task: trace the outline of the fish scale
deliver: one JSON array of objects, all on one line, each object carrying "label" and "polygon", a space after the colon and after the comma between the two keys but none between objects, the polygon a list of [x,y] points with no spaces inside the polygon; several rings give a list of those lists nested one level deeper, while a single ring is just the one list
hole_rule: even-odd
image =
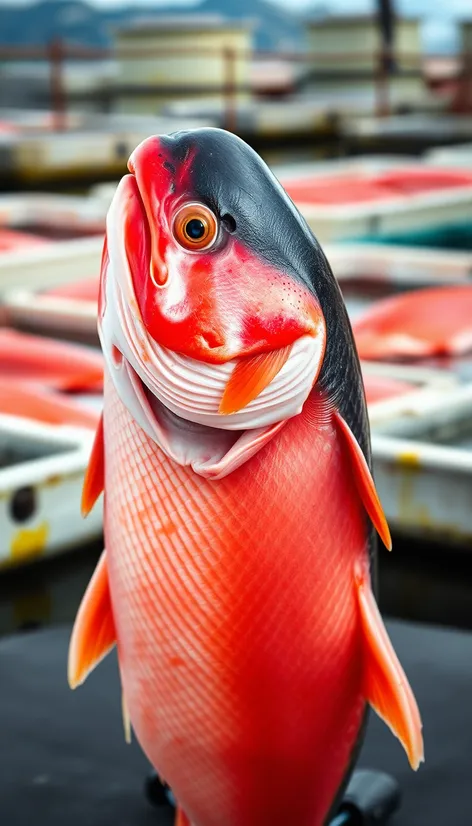
[{"label": "fish scale", "polygon": [[[287,425],[277,445],[269,445],[250,462],[249,472],[211,483],[169,461],[134,422],[107,381],[106,388],[106,533],[119,653],[126,700],[139,739],[150,758],[188,808],[197,826],[271,824],[277,811],[299,809],[298,826],[316,826],[336,790],[358,732],[364,708],[360,675],[361,651],[351,572],[355,560],[366,560],[365,520],[352,484],[347,476],[343,492],[333,482],[333,466],[344,460],[331,426],[331,449],[324,449],[327,427],[317,430],[308,416]],[[320,739],[339,756],[338,768],[329,768],[324,798],[308,795],[313,776],[325,772],[324,760],[311,754]],[[305,789],[305,812],[291,788],[290,773],[303,761],[306,780],[293,786]],[[349,735],[334,747],[329,737],[331,719],[341,715]],[[256,784],[250,767],[267,758],[267,751],[278,757],[266,766],[267,782]],[[270,788],[281,788],[262,818],[261,808]],[[307,438],[319,458],[315,467],[306,463]],[[314,511],[309,537],[305,531],[307,507]],[[337,542],[327,508],[337,513]],[[336,507],[343,493],[355,506]],[[173,533],[161,529],[170,519],[175,526]],[[195,783],[192,778],[201,776],[205,765],[206,782]],[[279,684],[275,699],[272,695],[274,680]],[[322,711],[314,698],[323,696]],[[150,491],[159,490],[157,502]],[[119,516],[127,514],[125,526]]]}]

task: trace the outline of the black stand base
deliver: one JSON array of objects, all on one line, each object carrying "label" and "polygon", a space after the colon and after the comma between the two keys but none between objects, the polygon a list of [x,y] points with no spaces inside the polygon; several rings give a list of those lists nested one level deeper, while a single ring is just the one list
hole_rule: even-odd
[{"label": "black stand base", "polygon": [[[395,779],[389,775],[382,772],[367,770],[359,770],[354,772],[347,788],[338,813],[331,822],[330,826],[385,826],[390,818],[400,806],[401,796],[399,785]],[[148,802],[157,807],[168,806],[174,807],[174,801],[171,790],[167,785],[162,783],[156,772],[151,772],[145,780],[145,794]]]},{"label": "black stand base", "polygon": [[[0,750],[0,826],[99,826],[173,826],[172,804],[164,803],[159,809],[150,805],[143,792],[143,781],[151,768],[134,737],[131,746],[124,744],[120,684],[115,654],[107,657],[80,689],[71,693],[66,680],[67,651],[70,637],[70,626],[0,639],[0,729],[3,746]],[[387,821],[388,826],[469,826],[472,822],[472,800],[469,756],[472,752],[472,705],[469,694],[472,683],[472,634],[390,621],[388,628],[392,641],[416,695],[424,723],[426,761],[415,774],[411,769],[402,748],[385,725],[371,713],[364,744],[357,765],[358,769],[373,767],[396,778],[402,790],[401,812]],[[356,826],[349,794],[362,775],[356,771],[336,817],[343,815],[344,824],[335,821],[330,826]],[[388,812],[375,821],[376,811],[368,810],[357,826],[386,823]],[[161,797],[152,780],[148,782],[151,799]],[[424,596],[421,589],[404,598],[415,600]]]}]

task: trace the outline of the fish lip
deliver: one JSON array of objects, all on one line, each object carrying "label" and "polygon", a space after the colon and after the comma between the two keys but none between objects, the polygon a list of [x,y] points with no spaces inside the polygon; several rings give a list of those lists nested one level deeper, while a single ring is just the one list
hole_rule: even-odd
[{"label": "fish lip", "polygon": [[[258,452],[263,447],[282,429],[288,420],[284,420],[264,427],[242,430],[225,430],[190,421],[177,415],[163,404],[142,379],[124,355],[121,364],[114,369],[126,372],[133,388],[135,400],[139,406],[141,415],[135,418],[148,435],[160,448],[167,457],[182,466],[189,466],[196,474],[208,479],[216,481],[230,474]],[[199,437],[192,440],[192,436]]]},{"label": "fish lip", "polygon": [[291,350],[290,357],[268,385],[244,407],[230,415],[221,414],[219,408],[226,387],[239,361],[235,359],[216,366],[204,361],[194,359],[163,347],[153,340],[144,338],[144,330],[133,343],[126,333],[123,339],[124,353],[144,383],[155,397],[169,409],[186,421],[191,420],[211,428],[243,431],[271,425],[300,413],[316,378],[323,354],[322,342],[310,336],[303,336],[296,341]]}]

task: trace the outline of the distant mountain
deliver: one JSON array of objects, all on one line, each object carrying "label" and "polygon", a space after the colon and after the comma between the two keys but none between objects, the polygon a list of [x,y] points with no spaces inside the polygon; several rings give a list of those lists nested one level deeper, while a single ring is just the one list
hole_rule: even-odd
[{"label": "distant mountain", "polygon": [[160,6],[155,9],[135,3],[114,9],[98,8],[80,0],[40,0],[27,6],[0,5],[0,43],[9,46],[21,45],[26,46],[45,45],[57,38],[70,43],[99,47],[105,47],[111,45],[113,28],[141,17],[203,13],[217,13],[233,19],[242,18],[252,19],[255,25],[254,34],[256,47],[260,49],[303,49],[304,32],[302,20],[295,15],[265,0],[203,0],[198,6]]},{"label": "distant mountain", "polygon": [[[297,50],[305,47],[303,18],[290,10],[290,0],[288,0],[286,9],[267,0],[202,0],[187,6],[140,6],[138,1],[128,0],[128,5],[115,8],[99,8],[82,0],[39,0],[28,5],[11,5],[0,3],[0,45],[45,45],[57,37],[71,43],[105,48],[111,44],[113,29],[140,17],[204,13],[219,14],[233,19],[248,18],[254,21],[255,46],[259,49],[272,50],[282,49]],[[471,0],[454,0],[449,4],[432,4],[430,0],[396,0],[395,6],[398,12],[412,16],[418,15],[427,21],[423,29],[423,41],[427,52],[454,52],[458,44],[455,20],[470,7]],[[376,8],[373,0],[326,0],[313,0],[310,13],[322,16],[331,13],[354,13]]]}]

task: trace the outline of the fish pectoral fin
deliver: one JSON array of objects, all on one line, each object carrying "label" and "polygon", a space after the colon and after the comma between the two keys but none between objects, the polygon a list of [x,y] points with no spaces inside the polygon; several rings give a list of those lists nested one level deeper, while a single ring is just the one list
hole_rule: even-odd
[{"label": "fish pectoral fin", "polygon": [[219,406],[219,414],[228,415],[244,408],[259,395],[270,383],[280,371],[290,356],[291,345],[274,351],[240,359],[229,379]]},{"label": "fish pectoral fin", "polygon": [[363,453],[356,439],[349,426],[336,409],[333,413],[336,423],[348,450],[358,491],[368,515],[387,549],[391,551],[392,545],[389,527],[369,468]]},{"label": "fish pectoral fin", "polygon": [[103,424],[103,415],[101,415],[97,428],[88,465],[86,470],[85,475],[82,493],[81,510],[84,517],[89,514],[104,489],[104,447]]},{"label": "fish pectoral fin", "polygon": [[69,647],[68,666],[68,682],[72,689],[83,683],[89,674],[96,666],[110,651],[116,643],[116,635],[109,589],[108,574],[106,551],[103,551],[80,605],[73,629]]},{"label": "fish pectoral fin", "polygon": [[422,729],[422,724],[417,704],[407,678],[392,646],[369,583],[363,575],[358,573],[355,578],[363,634],[364,652],[364,689],[365,699],[399,739],[405,750],[412,768],[416,770],[424,759]]}]

